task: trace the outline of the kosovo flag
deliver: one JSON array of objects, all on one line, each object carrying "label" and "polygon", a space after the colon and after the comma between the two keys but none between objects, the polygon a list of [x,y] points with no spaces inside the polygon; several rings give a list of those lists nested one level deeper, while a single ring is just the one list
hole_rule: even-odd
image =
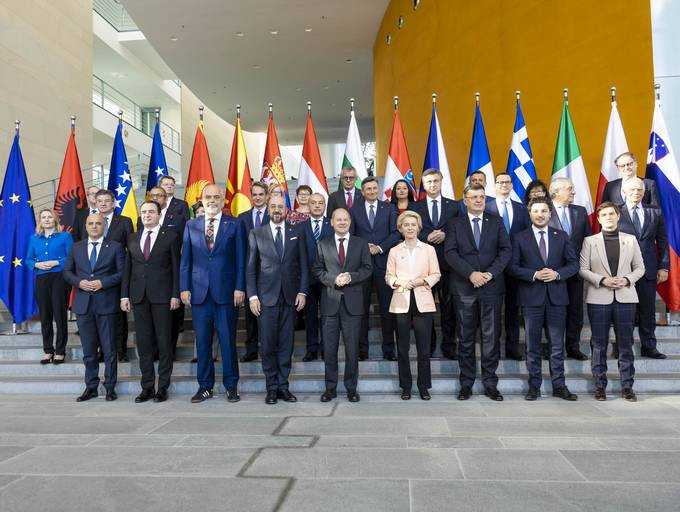
[{"label": "kosovo flag", "polygon": [[149,199],[149,194],[152,188],[158,187],[159,178],[168,175],[168,171],[161,137],[159,129],[160,123],[157,121],[155,128],[154,133],[148,173],[146,191],[146,199]]},{"label": "kosovo flag", "polygon": [[108,189],[114,193],[115,201],[115,213],[130,218],[135,227],[139,216],[133,187],[122,137],[122,121],[120,121],[115,135],[111,161],[109,172]]},{"label": "kosovo flag", "polygon": [[23,160],[19,144],[19,135],[17,131],[12,146],[0,197],[0,297],[17,324],[23,322],[37,313],[37,306],[34,295],[35,289],[34,272],[24,263],[30,239],[35,232],[36,224]]}]

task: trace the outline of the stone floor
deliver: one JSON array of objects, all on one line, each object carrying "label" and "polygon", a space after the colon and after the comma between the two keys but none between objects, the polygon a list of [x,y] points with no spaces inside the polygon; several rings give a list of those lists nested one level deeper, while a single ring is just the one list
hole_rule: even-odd
[{"label": "stone floor", "polygon": [[42,511],[288,511],[482,511],[680,511],[680,396],[642,395],[636,404],[613,397],[603,404],[586,395],[573,404],[546,397],[532,404],[515,395],[498,404],[477,396],[463,404],[451,396],[434,396],[432,402],[402,402],[398,396],[363,395],[360,404],[350,404],[342,397],[330,404],[319,403],[317,395],[301,396],[297,404],[264,405],[262,395],[245,395],[239,404],[228,404],[221,395],[203,404],[191,405],[188,396],[175,396],[164,404],[133,404],[133,396],[123,396],[111,404],[101,398],[79,405],[71,395],[13,396],[0,396],[0,508],[3,512]]}]

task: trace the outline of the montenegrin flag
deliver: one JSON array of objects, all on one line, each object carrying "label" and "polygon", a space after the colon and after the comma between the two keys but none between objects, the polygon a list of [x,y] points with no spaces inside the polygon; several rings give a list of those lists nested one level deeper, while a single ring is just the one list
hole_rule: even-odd
[{"label": "montenegrin flag", "polygon": [[395,102],[394,121],[383,184],[383,188],[381,196],[383,200],[389,201],[393,187],[398,180],[403,179],[408,183],[414,197],[417,197],[417,192],[402,127],[400,121],[398,109]]},{"label": "montenegrin flag", "polygon": [[[360,136],[353,106],[353,104],[350,113],[350,120],[347,137],[346,145],[343,157],[341,168],[348,168],[353,167],[356,171],[356,176],[355,187],[360,189],[362,181],[368,176],[364,158]],[[342,178],[338,183],[338,190],[343,189]]]},{"label": "montenegrin flag", "polygon": [[86,194],[82,176],[78,153],[75,141],[75,132],[73,126],[69,138],[60,176],[58,189],[56,194],[54,208],[59,218],[59,222],[65,231],[72,232],[75,222],[77,210],[86,206]]},{"label": "montenegrin flag", "polygon": [[[298,185],[306,185],[310,187],[314,193],[318,193],[324,196],[326,203],[328,198],[328,190],[324,171],[317,140],[314,129],[310,109],[308,116],[298,177]],[[295,206],[298,206],[296,197]]]},{"label": "montenegrin flag", "polygon": [[199,121],[194,143],[190,165],[185,192],[185,200],[190,208],[201,199],[203,188],[208,185],[215,183],[206,141],[203,130],[203,121]]},{"label": "montenegrin flag", "polygon": [[109,172],[108,189],[112,191],[114,195],[115,209],[116,214],[130,218],[134,228],[136,226],[139,215],[131,175],[129,170],[127,158],[122,137],[122,120],[119,121],[115,136]]},{"label": "montenegrin flag", "polygon": [[236,124],[226,185],[225,206],[234,217],[252,208],[251,187],[251,177],[247,157],[245,143],[241,127],[240,119],[240,115],[237,115]]},{"label": "montenegrin flag", "polygon": [[275,186],[279,186],[283,191],[286,202],[287,208],[290,209],[291,205],[285,174],[272,114],[270,113],[268,123],[267,136],[263,161],[261,179],[270,189]]}]

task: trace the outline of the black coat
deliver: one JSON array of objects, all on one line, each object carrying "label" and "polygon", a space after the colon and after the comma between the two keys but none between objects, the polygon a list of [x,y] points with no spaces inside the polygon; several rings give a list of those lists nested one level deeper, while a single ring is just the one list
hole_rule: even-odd
[{"label": "black coat", "polygon": [[624,233],[632,234],[637,238],[642,255],[645,267],[645,279],[650,280],[656,280],[656,274],[659,269],[670,270],[670,261],[668,237],[662,212],[659,208],[651,207],[643,207],[644,222],[643,223],[641,236],[637,236],[634,226],[627,207],[625,205],[621,207],[620,213],[619,230]]}]

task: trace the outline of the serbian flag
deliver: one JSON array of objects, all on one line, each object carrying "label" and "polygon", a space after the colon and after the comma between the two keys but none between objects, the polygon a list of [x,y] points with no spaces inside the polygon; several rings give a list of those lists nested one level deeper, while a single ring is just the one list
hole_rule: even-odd
[{"label": "serbian flag", "polygon": [[[314,193],[318,193],[324,196],[326,202],[328,198],[328,189],[319,149],[313,125],[311,113],[311,108],[308,112],[308,117],[298,177],[298,185],[306,185],[310,187]],[[297,197],[295,203],[295,207],[298,208]]]},{"label": "serbian flag", "polygon": [[[602,197],[606,184],[610,181],[620,178],[620,174],[614,162],[615,158],[623,153],[628,151],[628,146],[624,131],[617,107],[617,103],[613,95],[611,105],[611,109],[607,132],[601,165],[601,172],[599,178],[596,198],[595,211],[602,201]],[[600,230],[600,226],[595,215],[593,221],[593,232],[597,234]]]},{"label": "serbian flag", "polygon": [[[435,99],[437,95],[433,95],[433,101],[431,122],[423,168],[423,172],[431,168],[437,169],[442,173],[441,196],[453,199],[455,196],[442,135],[436,111]],[[422,178],[421,179],[420,188],[416,200],[426,199],[427,194],[423,187]]]},{"label": "serbian flag", "polygon": [[389,201],[393,187],[398,180],[403,179],[407,182],[412,192],[414,197],[417,197],[417,192],[403,132],[399,116],[397,99],[395,96],[395,106],[394,121],[383,184],[383,188],[381,196],[383,200]]},{"label": "serbian flag", "polygon": [[146,194],[146,199],[149,199],[150,190],[157,187],[161,177],[168,175],[168,171],[159,128],[161,123],[157,120],[154,132],[147,179]]},{"label": "serbian flag", "polygon": [[77,210],[86,206],[86,194],[82,176],[78,153],[75,141],[75,128],[72,124],[71,133],[68,141],[55,200],[54,208],[59,218],[59,222],[65,231],[72,232],[76,219]]},{"label": "serbian flag", "polygon": [[245,143],[241,127],[240,118],[240,114],[237,114],[236,125],[233,141],[226,185],[225,206],[234,217],[252,208],[252,200],[250,191],[251,185],[251,177],[247,157]]},{"label": "serbian flag", "polygon": [[203,120],[199,121],[195,138],[185,192],[185,200],[190,208],[201,199],[203,188],[208,185],[215,183],[206,141],[203,130]]},{"label": "serbian flag", "polygon": [[132,181],[122,136],[122,120],[119,120],[117,130],[115,135],[109,172],[108,189],[113,192],[115,199],[115,213],[130,218],[135,229],[139,215]]},{"label": "serbian flag", "polygon": [[266,184],[269,189],[276,185],[280,186],[284,194],[286,201],[287,208],[290,209],[291,204],[283,164],[280,153],[280,151],[272,114],[270,110],[265,149],[262,167],[261,180]]},{"label": "serbian flag", "polygon": [[672,312],[680,309],[680,173],[667,128],[660,107],[660,102],[657,97],[655,105],[647,162],[646,177],[655,180],[668,233],[670,260],[670,270],[668,280],[657,287],[659,294]]}]

